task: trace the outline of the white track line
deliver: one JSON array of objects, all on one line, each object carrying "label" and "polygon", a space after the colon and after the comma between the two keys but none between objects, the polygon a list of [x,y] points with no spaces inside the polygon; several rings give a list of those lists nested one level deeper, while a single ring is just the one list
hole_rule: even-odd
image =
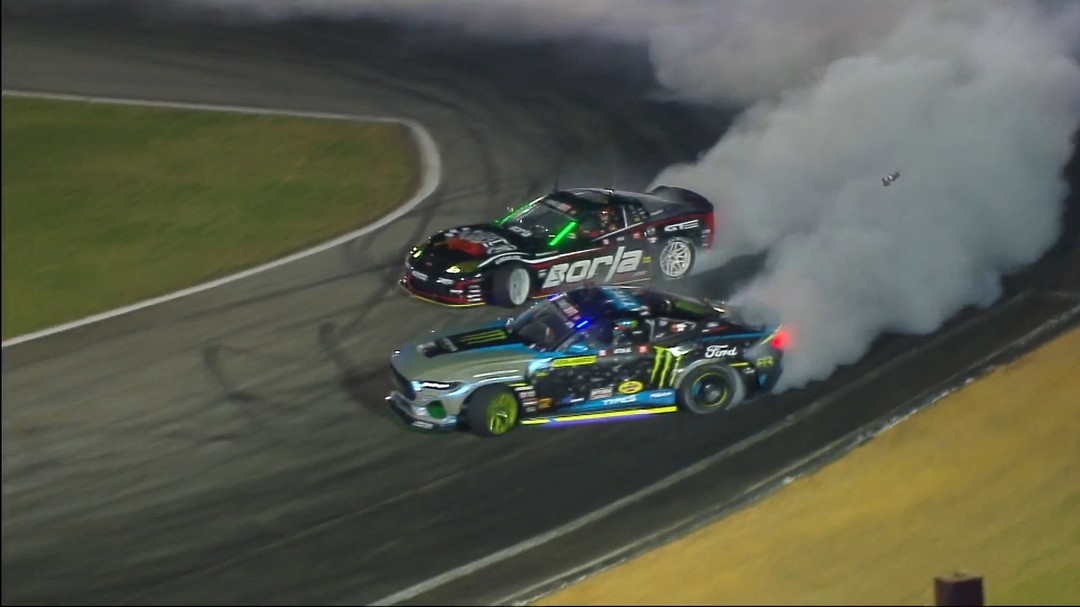
[{"label": "white track line", "polygon": [[275,110],[264,108],[102,97],[9,90],[3,90],[3,96],[36,98],[110,104],[269,115],[278,115],[319,119],[393,123],[402,124],[408,128],[421,151],[421,182],[417,193],[402,205],[373,223],[313,247],[246,270],[164,295],[3,341],[2,348],[6,348],[126,314],[207,290],[257,274],[327,250],[360,237],[384,227],[413,209],[430,196],[438,186],[442,177],[441,159],[437,145],[428,131],[416,120],[353,114],[346,114],[304,111]]},{"label": "white track line", "polygon": [[[577,530],[698,474],[719,462],[747,449],[808,417],[849,392],[875,379],[896,366],[947,339],[969,326],[984,321],[983,317],[973,317],[931,339],[920,347],[910,349],[852,381],[835,391],[794,412],[767,429],[743,439],[730,446],[644,488],[565,524],[474,561],[470,562],[401,590],[369,604],[375,606],[394,605],[423,594],[499,562],[513,557]],[[999,312],[1031,296],[1032,291],[1025,291],[1000,304]]]}]

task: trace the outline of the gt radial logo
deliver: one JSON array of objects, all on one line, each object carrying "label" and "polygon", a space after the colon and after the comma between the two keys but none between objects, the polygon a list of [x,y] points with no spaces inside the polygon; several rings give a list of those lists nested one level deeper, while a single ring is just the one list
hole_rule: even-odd
[{"label": "gt radial logo", "polygon": [[597,273],[603,268],[607,270],[604,280],[610,281],[615,275],[634,271],[642,264],[643,252],[639,250],[626,251],[626,246],[619,246],[614,255],[606,255],[595,258],[557,264],[550,269],[541,288],[549,288],[563,284],[579,282],[596,277]]},{"label": "gt radial logo", "polygon": [[656,347],[653,367],[650,379],[651,384],[655,388],[666,388],[672,385],[674,370],[686,352],[680,350],[674,351],[670,348],[660,347]]}]

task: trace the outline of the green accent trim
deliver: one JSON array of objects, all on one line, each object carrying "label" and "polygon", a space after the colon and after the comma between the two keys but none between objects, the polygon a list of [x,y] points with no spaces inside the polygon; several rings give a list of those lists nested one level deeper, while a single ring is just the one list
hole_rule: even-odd
[{"label": "green accent trim", "polygon": [[655,349],[655,354],[654,363],[650,379],[650,382],[655,389],[661,389],[673,386],[673,372],[678,364],[682,359],[684,355],[676,355],[670,352],[670,348],[657,346]]},{"label": "green accent trim", "polygon": [[500,219],[496,220],[496,225],[501,225],[505,223],[513,218],[524,210],[532,205],[536,201],[532,201],[516,208]]},{"label": "green accent trim", "polygon": [[579,223],[576,221],[571,221],[555,236],[550,240],[549,245],[553,247],[563,240]]}]

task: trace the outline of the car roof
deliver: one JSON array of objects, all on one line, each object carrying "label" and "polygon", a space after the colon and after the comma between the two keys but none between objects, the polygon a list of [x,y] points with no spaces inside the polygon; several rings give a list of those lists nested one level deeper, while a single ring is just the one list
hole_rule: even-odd
[{"label": "car roof", "polygon": [[699,312],[707,315],[711,313],[712,307],[696,298],[659,289],[627,285],[590,285],[571,290],[565,293],[567,300],[582,311],[585,315],[592,316],[612,317],[628,315],[635,316],[649,316],[653,314],[652,307],[662,300],[694,305],[701,308]]},{"label": "car roof", "polygon": [[659,197],[641,193],[599,188],[576,188],[574,189],[560,190],[549,193],[545,197],[549,199],[587,209],[593,210],[605,207],[616,206],[625,206],[635,202],[644,204],[648,202],[655,204],[671,205],[671,201]]}]

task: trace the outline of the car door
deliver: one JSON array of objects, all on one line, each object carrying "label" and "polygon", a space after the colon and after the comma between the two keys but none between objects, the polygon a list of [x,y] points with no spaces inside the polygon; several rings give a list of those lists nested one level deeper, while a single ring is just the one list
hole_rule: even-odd
[{"label": "car door", "polygon": [[645,225],[648,214],[640,204],[630,199],[616,206],[620,220],[617,227],[596,239],[597,243],[604,248],[613,259],[611,270],[601,282],[612,284],[622,284],[642,281],[649,278],[652,259],[648,254],[648,242]]},{"label": "car door", "polygon": [[530,379],[535,388],[541,409],[552,408],[558,409],[584,402],[597,394],[597,390],[611,384],[606,378],[609,374],[610,360],[600,355],[610,344],[610,330],[606,321],[598,321],[581,327],[552,353],[551,359],[537,368]]}]

